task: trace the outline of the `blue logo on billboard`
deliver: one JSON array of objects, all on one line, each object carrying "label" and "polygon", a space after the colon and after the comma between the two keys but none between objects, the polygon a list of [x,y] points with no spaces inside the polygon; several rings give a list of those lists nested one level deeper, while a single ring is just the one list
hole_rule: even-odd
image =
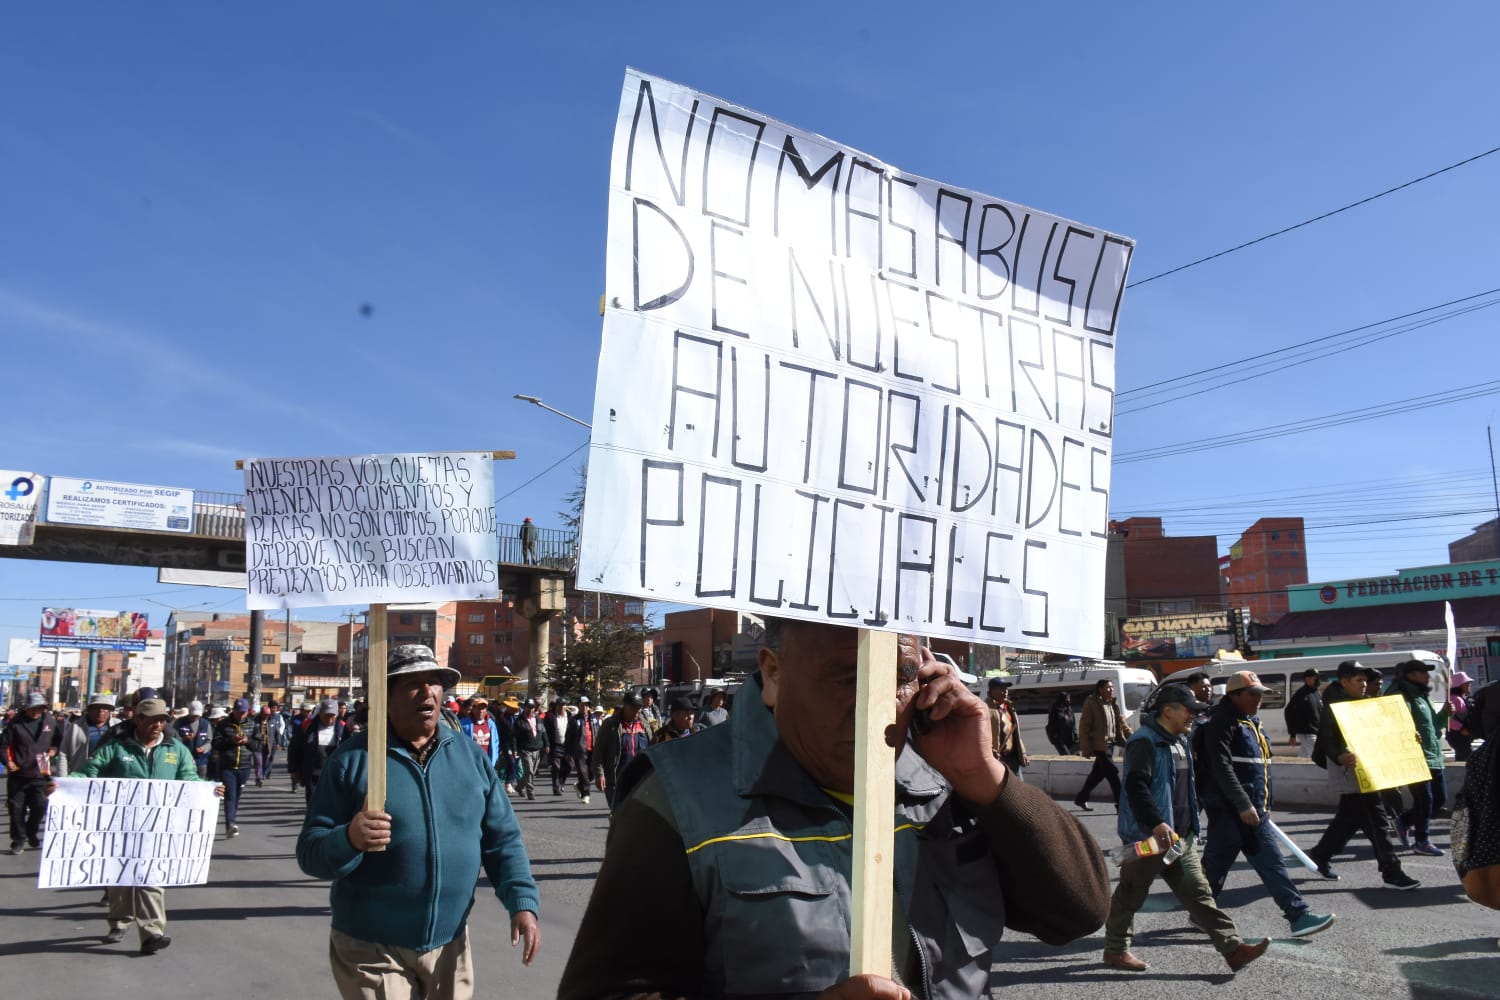
[{"label": "blue logo on billboard", "polygon": [[86,481],[82,484],[81,489],[83,491],[89,491],[93,489],[93,483],[90,481]]},{"label": "blue logo on billboard", "polygon": [[1324,585],[1319,592],[1319,597],[1323,604],[1332,604],[1336,602],[1337,598],[1337,589],[1332,586]]},{"label": "blue logo on billboard", "polygon": [[14,479],[5,493],[6,497],[14,502],[23,497],[31,495],[35,490],[34,481],[29,477],[21,476]]}]

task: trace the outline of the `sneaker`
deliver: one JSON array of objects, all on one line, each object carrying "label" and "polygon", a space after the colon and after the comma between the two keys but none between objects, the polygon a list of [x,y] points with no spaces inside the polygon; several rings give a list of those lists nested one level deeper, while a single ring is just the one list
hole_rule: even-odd
[{"label": "sneaker", "polygon": [[581,799],[582,804],[589,804],[591,800],[589,795],[584,795]]},{"label": "sneaker", "polygon": [[1433,857],[1440,857],[1444,856],[1445,852],[1428,841],[1419,841],[1414,845],[1413,850],[1416,854]]},{"label": "sneaker", "polygon": [[227,827],[227,839],[237,837],[240,831],[236,824],[230,823]]},{"label": "sneaker", "polygon": [[1322,878],[1326,880],[1336,881],[1340,879],[1338,873],[1333,870],[1327,861],[1317,862],[1317,874]]},{"label": "sneaker", "polygon": [[1336,918],[1334,914],[1320,915],[1305,911],[1291,922],[1291,934],[1295,937],[1303,937],[1312,935],[1324,930],[1333,924]]},{"label": "sneaker", "polygon": [[102,941],[109,944],[121,942],[127,933],[124,926],[112,928],[103,936]]},{"label": "sneaker", "polygon": [[1091,807],[1086,801],[1079,799],[1075,799],[1074,804],[1076,807],[1084,811],[1092,811]]},{"label": "sneaker", "polygon": [[526,798],[530,801],[535,801],[535,795],[534,790],[527,790],[526,794]]},{"label": "sneaker", "polygon": [[1264,954],[1271,942],[1268,937],[1254,944],[1243,943],[1225,958],[1232,972],[1237,972]]},{"label": "sneaker", "polygon": [[170,946],[171,942],[171,938],[166,935],[150,935],[141,944],[140,949],[142,955],[152,955]]},{"label": "sneaker", "polygon": [[505,786],[505,793],[510,796],[514,796],[516,794],[515,789],[512,784],[508,783]]},{"label": "sneaker", "polygon": [[15,856],[23,854],[25,849],[24,843],[15,843],[10,846],[9,850],[9,854]]},{"label": "sneaker", "polygon": [[1384,888],[1400,891],[1409,891],[1420,887],[1422,883],[1400,871],[1384,877],[1383,884]]}]

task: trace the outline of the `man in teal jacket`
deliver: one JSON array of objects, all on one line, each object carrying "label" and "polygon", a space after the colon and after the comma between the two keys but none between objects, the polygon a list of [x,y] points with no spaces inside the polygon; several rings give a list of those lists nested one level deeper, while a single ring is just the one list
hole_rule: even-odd
[{"label": "man in teal jacket", "polygon": [[1413,850],[1419,855],[1442,856],[1444,852],[1432,843],[1430,837],[1430,824],[1433,817],[1446,804],[1445,762],[1439,730],[1430,699],[1430,672],[1428,664],[1420,660],[1412,659],[1400,663],[1395,667],[1396,676],[1384,689],[1384,695],[1397,694],[1403,698],[1413,719],[1417,737],[1430,773],[1430,780],[1407,786],[1413,801],[1412,808],[1397,816],[1398,831],[1404,843],[1409,828],[1414,832]]},{"label": "man in teal jacket", "polygon": [[481,865],[511,916],[511,943],[523,942],[523,962],[530,965],[540,944],[539,899],[517,821],[494,768],[470,738],[439,722],[444,688],[460,680],[459,671],[440,665],[426,645],[397,646],[389,656],[386,811],[365,809],[368,774],[368,732],[349,737],[324,767],[297,843],[298,864],[307,875],[332,880],[330,960],[336,984],[344,998],[472,997],[473,977],[466,923]]},{"label": "man in teal jacket", "polygon": [[[148,698],[139,702],[130,721],[131,728],[116,738],[104,741],[74,777],[92,777],[200,781],[191,749],[178,738],[170,725],[170,712],[164,699]],[[108,944],[122,940],[130,923],[136,922],[140,938],[140,949],[143,954],[154,954],[170,945],[171,939],[166,934],[165,890],[157,886],[118,886],[107,889],[109,930],[104,939]],[[222,796],[222,785],[215,792]]]}]

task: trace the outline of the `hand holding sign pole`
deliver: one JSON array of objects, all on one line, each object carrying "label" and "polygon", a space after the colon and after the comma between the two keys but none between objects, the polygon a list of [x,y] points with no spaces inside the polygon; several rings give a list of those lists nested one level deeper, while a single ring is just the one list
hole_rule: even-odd
[{"label": "hand holding sign pole", "polygon": [[[386,795],[386,775],[388,735],[387,714],[387,606],[379,603],[370,606],[368,620],[368,660],[366,690],[366,728],[368,752],[368,779],[365,806],[366,811],[384,811]],[[383,845],[369,848],[377,852],[385,850]]]}]

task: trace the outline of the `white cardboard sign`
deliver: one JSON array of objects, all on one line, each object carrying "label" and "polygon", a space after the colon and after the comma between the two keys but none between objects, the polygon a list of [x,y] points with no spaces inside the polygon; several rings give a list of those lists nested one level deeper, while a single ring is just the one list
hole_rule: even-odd
[{"label": "white cardboard sign", "polygon": [[216,828],[219,803],[212,782],[106,778],[56,778],[57,789],[48,797],[44,837],[39,866],[38,889],[90,886],[160,886],[206,884]]},{"label": "white cardboard sign", "polygon": [[250,610],[398,602],[488,599],[499,597],[498,553],[491,453],[449,453],[315,458],[254,459],[244,462],[247,558],[247,606]]},{"label": "white cardboard sign", "polygon": [[1101,652],[1116,326],[1133,241],[989,196],[908,175],[859,151],[675,84],[629,71],[622,96],[612,156],[606,295],[579,574],[580,586],[662,600],[1086,655]]}]

